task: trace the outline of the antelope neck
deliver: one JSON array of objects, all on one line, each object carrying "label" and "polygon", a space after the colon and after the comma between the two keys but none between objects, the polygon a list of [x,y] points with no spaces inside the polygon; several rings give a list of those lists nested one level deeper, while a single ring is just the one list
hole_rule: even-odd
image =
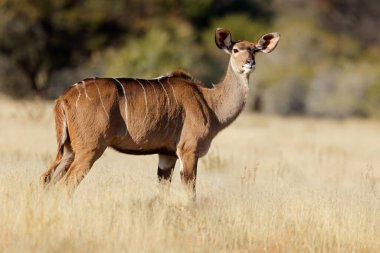
[{"label": "antelope neck", "polygon": [[208,103],[211,108],[215,113],[218,120],[223,128],[233,122],[243,109],[246,103],[248,92],[248,74],[245,75],[236,73],[233,68],[230,62],[227,71],[223,80],[212,88],[208,90],[207,94],[206,99]]}]

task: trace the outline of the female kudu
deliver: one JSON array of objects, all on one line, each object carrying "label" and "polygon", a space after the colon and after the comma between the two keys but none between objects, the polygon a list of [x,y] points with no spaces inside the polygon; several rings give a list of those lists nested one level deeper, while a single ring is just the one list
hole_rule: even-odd
[{"label": "female kudu", "polygon": [[255,53],[260,52],[268,53],[275,49],[280,37],[278,33],[268,33],[255,42],[243,41],[232,41],[231,33],[227,29],[217,28],[215,36],[216,45],[230,55],[230,61],[223,81],[211,88],[207,88],[195,81],[185,72],[179,71],[154,79],[122,78],[98,78],[86,79],[74,85],[58,98],[55,104],[55,116],[58,150],[55,161],[41,177],[41,184],[46,187],[59,182],[71,192],[80,182],[108,146],[124,153],[137,155],[158,154],[159,160],[157,173],[159,180],[170,180],[177,158],[181,164],[181,180],[194,194],[198,159],[206,154],[214,137],[223,129],[233,122],[243,109],[247,99],[249,76],[255,68]]}]

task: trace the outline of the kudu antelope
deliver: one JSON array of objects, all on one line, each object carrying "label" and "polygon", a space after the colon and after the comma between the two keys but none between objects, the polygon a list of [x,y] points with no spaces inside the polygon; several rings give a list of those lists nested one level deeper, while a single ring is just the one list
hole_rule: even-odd
[{"label": "kudu antelope", "polygon": [[233,122],[243,109],[247,99],[249,75],[255,68],[255,53],[260,52],[268,53],[275,49],[280,37],[278,33],[268,33],[255,42],[243,41],[232,41],[231,33],[227,29],[217,28],[215,36],[216,45],[230,55],[229,65],[223,80],[211,88],[207,88],[195,81],[182,70],[154,79],[124,78],[98,78],[86,79],[75,84],[56,100],[54,109],[58,150],[55,160],[41,178],[42,186],[47,187],[58,182],[70,192],[76,187],[108,146],[123,153],[139,155],[158,154],[158,179],[170,181],[176,161],[180,159],[181,169],[180,174],[182,182],[194,193],[198,159],[206,154],[214,137],[223,129]]}]

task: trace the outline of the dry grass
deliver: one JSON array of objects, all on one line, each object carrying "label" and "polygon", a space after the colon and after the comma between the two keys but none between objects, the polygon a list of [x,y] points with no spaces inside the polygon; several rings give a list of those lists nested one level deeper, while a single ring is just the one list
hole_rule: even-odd
[{"label": "dry grass", "polygon": [[208,156],[200,163],[196,202],[189,201],[182,190],[177,167],[171,187],[158,187],[156,179],[156,156],[139,157],[123,155],[110,150],[98,161],[80,186],[71,200],[65,200],[58,191],[45,193],[40,190],[38,183],[39,174],[50,164],[56,150],[51,109],[52,105],[39,102],[17,103],[0,98],[0,204],[0,252],[219,252],[380,252],[380,123],[356,120],[336,121],[291,118],[287,119],[259,116],[243,115],[232,126],[217,137]]}]

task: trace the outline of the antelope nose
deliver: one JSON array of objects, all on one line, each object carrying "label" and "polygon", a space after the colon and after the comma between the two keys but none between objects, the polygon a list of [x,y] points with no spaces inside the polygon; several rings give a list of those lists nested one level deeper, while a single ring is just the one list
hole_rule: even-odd
[{"label": "antelope nose", "polygon": [[253,59],[248,59],[246,62],[246,63],[251,65],[255,65],[255,60]]}]

